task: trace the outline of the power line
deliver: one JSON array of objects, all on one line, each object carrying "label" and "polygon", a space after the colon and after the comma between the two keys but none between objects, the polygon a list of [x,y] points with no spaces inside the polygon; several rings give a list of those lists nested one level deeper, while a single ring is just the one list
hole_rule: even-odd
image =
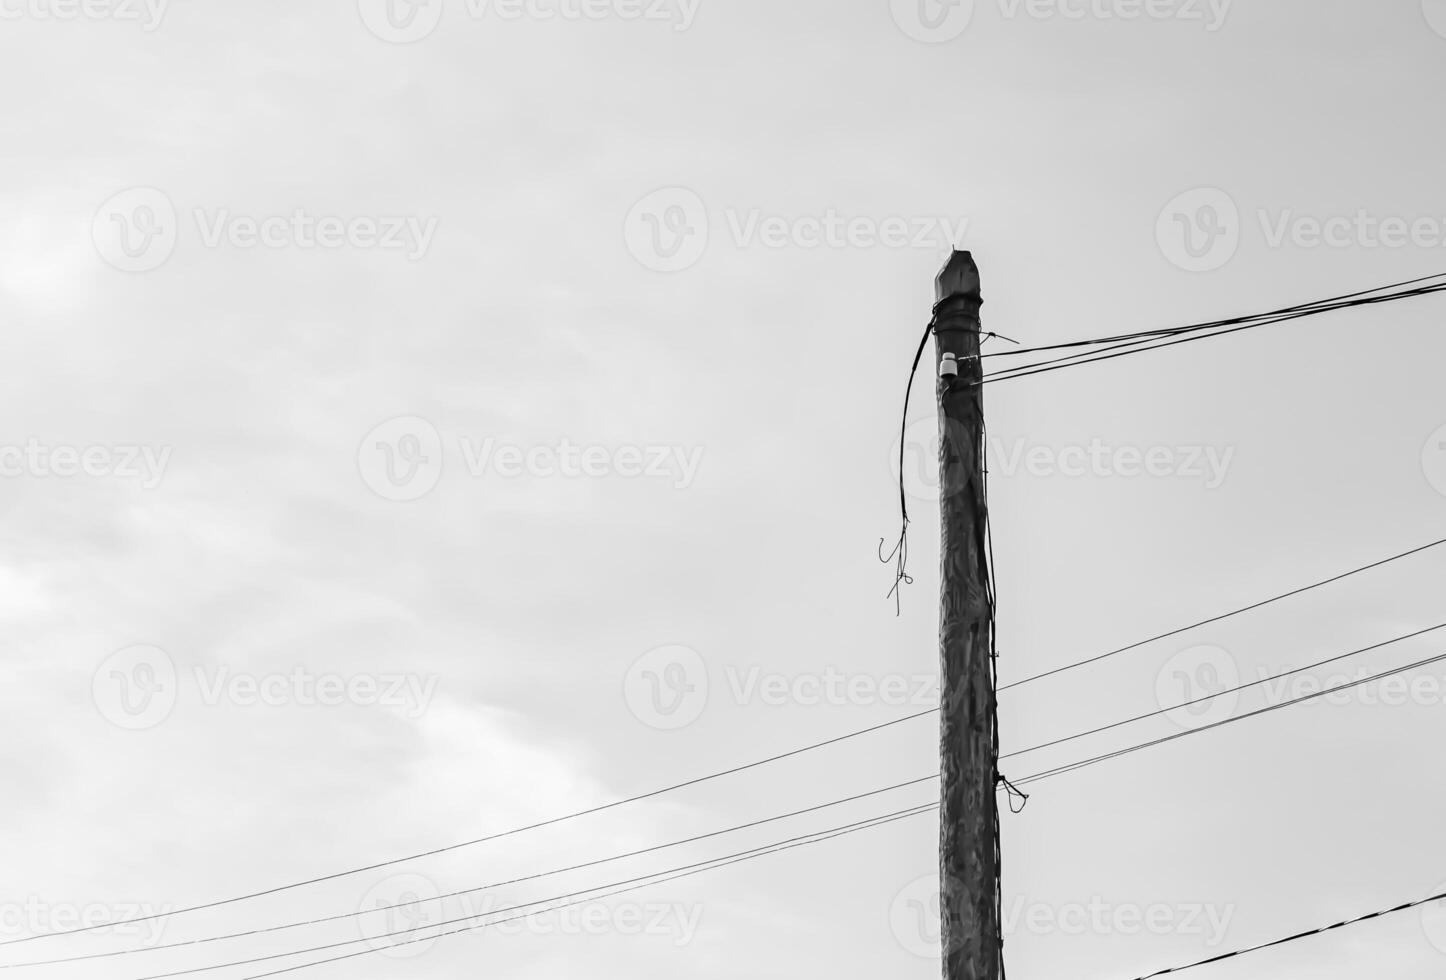
[{"label": "power line", "polygon": [[[496,888],[519,884],[690,844],[812,813],[931,781],[939,777],[937,773],[822,804],[692,837],[518,878],[494,882],[421,900],[425,902],[438,902]],[[162,945],[97,953],[54,959],[0,965],[0,970],[54,965],[188,947],[219,941],[244,938],[349,919],[417,904],[413,902],[400,902],[342,914],[288,923],[280,925]]]},{"label": "power line", "polygon": [[1407,903],[1391,908],[1346,920],[1248,948],[1219,955],[1182,966],[1161,970],[1135,979],[1146,980],[1211,964],[1294,942],[1375,919],[1384,917],[1446,899],[1446,891],[1425,899]]},{"label": "power line", "polygon": [[[745,771],[879,731],[933,714],[939,709],[932,707],[903,717],[742,765],[595,807],[585,809],[472,840],[344,871],[176,910],[117,921],[111,925],[132,924],[221,907],[445,853],[538,829],[641,801]],[[1280,595],[1112,650],[1094,657],[1047,671],[1000,687],[1001,692],[1130,651],[1159,640],[1169,638],[1199,627],[1216,623],[1349,578],[1446,544],[1445,538]],[[0,947],[43,939],[94,931],[103,927],[91,926],[39,934],[0,942]]]},{"label": "power line", "polygon": [[998,690],[1003,691],[1101,661],[1163,639],[1167,639],[1206,625],[1211,625],[1344,580],[1446,544],[1446,537],[1379,561],[1359,567],[1324,580],[1167,632],[1112,650],[1090,658],[1049,670],[1003,686]]},{"label": "power line", "polygon": [[1446,622],[1431,627],[1355,650],[1317,662],[1191,700],[1104,726],[1010,753],[1000,758],[1007,759],[1070,742],[1188,707],[1335,663],[1359,655],[1422,636],[1446,628]]},{"label": "power line", "polygon": [[[1394,643],[1399,643],[1415,637],[1423,636],[1441,629],[1446,629],[1446,622],[1415,633],[1409,633],[1405,636],[1396,637],[1393,639],[1357,650],[1352,650],[1352,652],[1309,665],[1276,675],[1271,678],[1265,678],[1252,684],[1241,685],[1241,687],[1237,688],[1228,689],[1228,691],[1220,691],[1192,701],[1188,701],[1160,711],[1146,715],[1139,715],[1139,718],[1131,718],[1131,720],[1121,722],[1109,727],[1118,727],[1129,723],[1129,721],[1136,721],[1142,718],[1154,717],[1155,714],[1162,714],[1175,708],[1187,707],[1200,702],[1212,700],[1237,691],[1251,687],[1255,687],[1259,684],[1288,676],[1299,674],[1310,669],[1314,669],[1334,663],[1355,655],[1383,648]],[[785,814],[780,817],[773,817],[766,820],[753,822],[753,824],[746,824],[741,827],[722,831],[716,831],[716,833],[703,835],[683,841],[677,841],[673,844],[662,844],[662,846],[647,848],[641,851],[635,851],[618,857],[632,857],[658,850],[667,847],[677,846],[677,844],[693,843],[698,840],[705,840],[710,837],[716,837],[721,834],[728,833],[732,830],[740,830],[747,827],[756,827],[756,825],[766,824],[797,815],[805,814],[836,805],[842,804],[842,802],[851,802],[871,796],[882,794],[910,786],[918,785],[918,783],[927,782],[937,778],[938,773],[933,773],[933,775],[907,782],[891,786],[864,794],[853,796],[842,801],[837,801],[832,804],[824,804],[819,807],[808,808],[803,811],[798,811],[793,814]],[[477,889],[470,889],[465,892],[455,892],[450,895],[446,895],[438,896],[438,899],[427,899],[430,901],[437,901],[441,899],[454,898],[461,895],[469,895],[469,893],[478,892],[486,887],[499,887],[503,885],[512,885],[512,883],[525,882],[525,880],[534,880],[538,877],[544,877],[550,874],[559,872],[550,872],[546,874],[536,874],[525,879],[516,879],[511,882],[501,882],[496,885],[477,887]],[[1426,664],[1436,662],[1446,658],[1446,655],[1441,658],[1434,658],[1423,661],[1399,668],[1376,675],[1371,678],[1365,678],[1355,684],[1363,684],[1380,679],[1392,674],[1397,674]],[[1030,782],[1045,778],[1051,775],[1060,775],[1062,773],[1075,768],[1082,768],[1086,765],[1090,765],[1091,760],[1085,760],[1085,762],[1076,763],[1066,768],[1060,768],[1059,772],[1044,773],[1026,780],[1023,782]],[[620,860],[615,857],[615,859],[607,859],[603,861],[592,861],[588,864],[582,864],[562,870],[579,870],[585,867],[592,867],[610,860]],[[1224,721],[1217,724],[1227,724],[1233,721],[1241,721],[1256,714],[1261,714],[1265,711],[1256,711],[1253,713],[1244,715]],[[1351,685],[1342,685],[1342,687],[1331,688],[1311,697],[1317,697],[1349,687],[1357,687],[1353,684]],[[1094,734],[1098,731],[1106,730],[1106,728],[1099,728],[1099,730],[1092,731],[1088,731],[1077,736],[1071,736],[1070,739],[1061,739],[1060,742],[1069,742],[1074,739],[1087,736],[1087,734]],[[1287,704],[1275,705],[1275,707],[1288,707],[1288,704],[1297,704],[1297,702],[1309,700],[1311,698],[1297,698],[1296,701],[1287,702]],[[1031,752],[1035,749],[1026,749],[1021,752],[1011,753],[1008,757],[1024,755],[1024,752]],[[386,908],[396,908],[396,906],[382,906],[382,908],[376,909],[372,909],[372,911],[385,911]],[[335,918],[353,918],[355,914],[346,916],[335,916]],[[1194,730],[1184,734],[1194,734]],[[1200,728],[1195,731],[1202,731],[1206,728]],[[328,921],[328,919],[321,919],[321,921]],[[1059,743],[1050,743],[1052,746]]]},{"label": "power line", "polygon": [[[535,874],[486,884],[429,898],[424,901],[439,901],[589,868],[713,838],[838,806],[931,781],[939,776],[934,774],[791,812],[733,826],[709,833]],[[1003,755],[1002,760],[1070,742],[1211,700],[1338,662],[1359,655],[1445,629],[1446,623],[1437,625],[1261,679],[1097,728]],[[193,946],[219,941],[243,938],[349,919],[414,904],[405,902],[342,914],[293,922],[275,926],[157,946],[38,961],[0,965],[0,969],[54,965]]]},{"label": "power line", "polygon": [[[699,872],[842,836],[934,810],[938,804],[931,803],[890,813],[693,864],[679,867],[496,910],[482,914],[493,915],[557,901],[565,901],[605,889],[628,886],[604,895],[595,895],[570,904],[581,904],[661,882],[651,880],[663,875],[685,876],[679,872]],[[481,915],[472,915],[424,926],[297,950],[148,976],[140,980],[162,980],[233,967],[249,965],[414,934],[423,929],[438,929],[462,923],[474,923]],[[390,944],[387,949],[475,930],[496,922],[470,926]],[[377,952],[377,949],[367,949],[349,955],[303,964],[275,972],[281,973]]]},{"label": "power line", "polygon": [[[429,898],[423,901],[441,901],[495,888],[532,881],[551,876],[589,868],[678,846],[693,843],[811,813],[930,781],[938,777],[937,773],[796,811],[738,825],[709,833],[528,876],[491,883]],[[243,932],[139,949],[124,950],[57,959],[2,965],[0,969],[53,965],[192,946],[217,941],[247,937],[353,918],[417,903],[406,902],[338,915],[307,920]],[[1372,676],[1353,683],[1339,686],[1190,731],[1064,766],[1020,780],[1021,784],[1033,782],[1135,751],[1238,721],[1282,707],[1286,707],[1446,659],[1446,654]],[[1211,694],[1197,699],[1049,743],[1011,753],[1001,758],[1008,758],[1071,741],[1181,708],[1204,702],[1257,685],[1327,665],[1357,654],[1371,651],[1446,628],[1444,623],[1254,682]],[[558,897],[564,898],[584,892],[578,892]],[[333,947],[320,947],[310,952]]]},{"label": "power line", "polygon": [[1446,660],[1446,653],[1365,678],[1326,689],[1230,718],[1108,753],[1039,773],[1017,781],[1021,785],[1073,771],[1192,735],[1197,735],[1233,723],[1353,688],[1390,676]]},{"label": "power line", "polygon": [[1446,275],[1442,273],[1350,293],[1258,314],[1250,314],[1170,328],[1160,328],[1120,335],[987,353],[984,357],[1014,357],[1037,353],[1116,343],[1136,339],[1162,338],[1189,332],[1212,329],[1290,313],[1305,309],[1332,304],[1428,282]]},{"label": "power line", "polygon": [[44,939],[93,931],[97,929],[149,921],[233,904],[441,854],[550,826],[581,817],[595,814],[745,771],[888,728],[931,714],[939,709],[931,708],[913,714],[722,771],[691,779],[645,793],[468,841],[281,886],[167,912],[114,921],[102,926],[90,926],[46,933],[0,942],[0,947]]},{"label": "power line", "polygon": [[[1384,287],[1331,300],[1323,300],[1271,312],[1190,326],[1059,345],[1056,349],[1116,344],[1105,351],[1086,350],[1060,358],[1003,369],[986,375],[980,384],[987,384],[1047,373],[1213,337],[1223,336],[1241,331],[1345,309],[1391,302],[1446,291],[1446,282],[1407,289]],[[1405,286],[1442,277],[1438,275],[1399,284]],[[1392,289],[1399,290],[1381,295],[1369,295]],[[1009,351],[996,356],[1014,355],[1022,352]]]}]

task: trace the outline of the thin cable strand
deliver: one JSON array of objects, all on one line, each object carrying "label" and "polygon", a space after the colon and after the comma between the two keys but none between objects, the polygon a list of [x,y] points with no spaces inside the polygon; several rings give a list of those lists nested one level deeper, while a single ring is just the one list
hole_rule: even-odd
[{"label": "thin cable strand", "polygon": [[1419,900],[1315,929],[1305,931],[1276,940],[1180,966],[1154,972],[1140,977],[1135,980],[1147,980],[1223,961],[1294,942],[1375,919],[1395,914],[1446,899],[1446,891],[1425,899]]}]

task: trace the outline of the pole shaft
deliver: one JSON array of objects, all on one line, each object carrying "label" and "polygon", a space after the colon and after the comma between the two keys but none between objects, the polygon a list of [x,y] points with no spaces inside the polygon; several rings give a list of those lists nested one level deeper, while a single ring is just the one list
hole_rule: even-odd
[{"label": "pole shaft", "polygon": [[[987,544],[980,310],[982,302],[977,268],[969,252],[955,252],[939,275],[936,285],[936,373],[940,427],[940,477],[942,548],[940,630],[941,680],[941,935],[945,980],[999,980],[1003,958],[1000,946],[996,704],[992,666],[993,616]],[[946,352],[955,355],[959,368],[958,377],[941,377],[938,368]]]}]

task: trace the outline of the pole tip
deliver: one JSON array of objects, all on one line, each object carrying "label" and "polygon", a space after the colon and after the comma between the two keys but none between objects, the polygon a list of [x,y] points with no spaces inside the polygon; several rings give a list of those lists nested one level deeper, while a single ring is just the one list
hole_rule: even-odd
[{"label": "pole tip", "polygon": [[941,302],[949,297],[959,295],[978,295],[981,289],[978,269],[971,252],[954,250],[936,278],[936,300]]}]

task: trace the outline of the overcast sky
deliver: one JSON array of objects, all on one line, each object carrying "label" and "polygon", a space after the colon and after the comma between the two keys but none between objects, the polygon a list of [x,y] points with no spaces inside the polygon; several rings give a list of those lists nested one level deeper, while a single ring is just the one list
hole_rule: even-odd
[{"label": "overcast sky", "polygon": [[[454,844],[742,764],[930,707],[936,660],[937,535],[927,378],[909,411],[912,584],[897,618],[875,544],[898,533],[895,454],[906,373],[951,246],[972,249],[982,270],[985,327],[1032,346],[1237,315],[1446,271],[1440,94],[1446,81],[1446,4],[1439,0],[790,0],[323,0],[317,3],[0,0],[0,366],[0,617],[0,941],[215,901]],[[1002,681],[1016,680],[1446,537],[1445,299],[1434,295],[988,387]],[[1006,948],[1012,977],[1125,979],[1439,892],[1446,668],[1434,666],[1408,687],[1290,708],[1036,784],[1027,810],[1004,821]],[[386,978],[936,977],[935,826],[927,815],[619,896],[596,912],[385,950],[296,976]],[[0,965],[136,949],[376,908],[608,857],[928,776],[937,766],[935,719],[926,718],[745,773],[531,833],[169,920],[0,948]],[[1001,695],[1002,741],[1009,752],[1445,622],[1441,547],[1315,593]],[[336,943],[632,879],[930,802],[928,783],[715,839],[457,899],[248,938],[12,972],[16,979],[138,978]],[[1446,964],[1446,908],[1409,913],[1199,971],[1220,978],[1438,978]],[[1005,762],[1014,778],[1309,692],[1300,679]],[[1440,632],[1309,673],[1328,684],[1446,652]],[[368,946],[201,973],[230,980]]]}]

